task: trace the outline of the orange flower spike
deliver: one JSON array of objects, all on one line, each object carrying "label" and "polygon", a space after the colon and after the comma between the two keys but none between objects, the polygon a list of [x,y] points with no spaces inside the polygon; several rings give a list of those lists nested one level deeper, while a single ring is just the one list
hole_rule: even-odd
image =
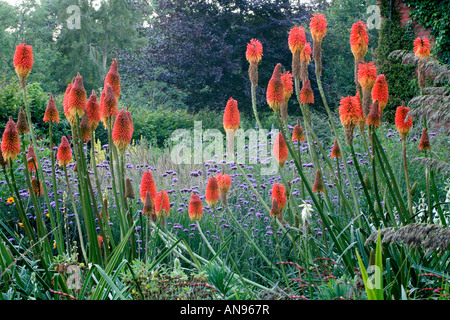
[{"label": "orange flower spike", "polygon": [[311,51],[312,53],[311,47],[309,42],[308,41],[305,45],[303,50],[301,51],[300,56],[301,61],[306,63],[308,65],[311,60]]},{"label": "orange flower spike", "polygon": [[303,104],[313,104],[314,102],[314,95],[309,80],[305,81],[304,80],[303,85],[300,94],[300,102]]},{"label": "orange flower spike", "polygon": [[18,114],[17,129],[19,135],[27,134],[29,131],[29,127],[27,121],[25,112],[21,106]]},{"label": "orange flower spike", "polygon": [[118,70],[118,65],[117,60],[115,57],[112,61],[112,63],[108,73],[107,74],[104,83],[104,88],[106,88],[108,84],[110,84],[113,90],[115,96],[118,101],[121,92],[120,77]]},{"label": "orange flower spike", "polygon": [[272,77],[269,81],[266,94],[267,102],[274,112],[278,111],[284,102],[285,97],[284,96],[284,90],[283,83],[281,79],[281,65],[279,62],[274,69]]},{"label": "orange flower spike", "polygon": [[375,101],[371,107],[366,122],[367,125],[370,126],[379,127],[381,122],[379,110],[379,105],[377,100],[375,100]]},{"label": "orange flower spike", "polygon": [[344,127],[346,127],[352,125],[354,126],[357,125],[361,117],[362,109],[358,108],[357,104],[354,97],[347,96],[349,97],[342,97],[340,101],[339,109],[340,119],[343,126]]},{"label": "orange flower spike", "polygon": [[100,120],[100,106],[98,102],[97,101],[97,94],[96,96],[94,89],[91,94],[87,103],[87,110],[88,114],[89,122],[91,129],[95,131],[98,126],[98,124]]},{"label": "orange flower spike", "polygon": [[325,188],[323,182],[323,178],[322,173],[320,169],[317,169],[314,183],[312,191],[315,192],[320,192],[325,193]]},{"label": "orange flower spike", "polygon": [[361,86],[364,91],[371,91],[376,81],[377,75],[377,73],[375,65],[371,62],[365,63],[367,62],[362,62],[359,64],[358,73],[358,80]]},{"label": "orange flower spike", "polygon": [[192,222],[193,221],[198,221],[202,218],[203,212],[203,205],[201,200],[198,194],[194,192],[191,196],[188,209],[189,216]]},{"label": "orange flower spike", "polygon": [[147,190],[145,193],[143,201],[144,203],[142,214],[145,215],[150,214],[148,215],[153,215],[154,213],[154,208],[152,196],[151,197],[150,191]]},{"label": "orange flower spike", "polygon": [[40,180],[38,184],[38,179],[36,177],[32,177],[31,182],[32,189],[35,194],[38,195],[43,195],[43,190],[42,183]]},{"label": "orange flower spike", "polygon": [[208,205],[208,206],[213,207],[217,204],[220,198],[220,194],[218,181],[217,181],[216,177],[210,177],[208,181],[205,193],[205,199]]},{"label": "orange flower spike", "polygon": [[388,102],[389,96],[388,85],[384,74],[381,74],[377,76],[375,83],[372,89],[372,99],[373,101],[378,100],[381,115],[383,111]]},{"label": "orange flower spike", "polygon": [[157,192],[156,187],[151,170],[149,170],[144,172],[142,177],[140,191],[140,197],[143,203],[144,201],[145,203],[146,193],[149,192],[153,203]]},{"label": "orange flower spike", "polygon": [[420,58],[422,59],[426,58],[430,56],[431,46],[431,45],[429,40],[428,37],[419,38],[419,37],[414,40],[414,50],[415,56]]},{"label": "orange flower spike", "polygon": [[69,117],[75,118],[77,116],[81,118],[86,110],[87,100],[87,96],[83,84],[82,76],[78,74],[73,84],[68,97],[67,104],[68,111]]},{"label": "orange flower spike", "polygon": [[272,201],[272,205],[270,213],[270,216],[280,217],[282,212],[281,211],[279,208],[278,203],[276,198],[273,198]]},{"label": "orange flower spike", "polygon": [[292,141],[297,142],[304,142],[306,141],[304,133],[303,128],[297,124],[297,125],[294,126],[293,131],[292,137]]},{"label": "orange flower spike", "polygon": [[223,124],[225,131],[230,130],[231,130],[235,131],[239,129],[240,121],[240,116],[238,108],[237,101],[230,97],[226,105],[223,117]]},{"label": "orange flower spike", "polygon": [[366,24],[362,21],[358,21],[358,22],[352,25],[351,32],[350,40],[351,50],[355,58],[355,60],[359,61],[363,59],[367,52],[369,40],[369,37],[367,32],[367,28]]},{"label": "orange flower spike", "polygon": [[294,26],[290,31],[289,33],[288,42],[289,47],[293,55],[294,54],[299,54],[303,49],[306,43],[306,36],[304,28],[302,26],[298,27],[299,26]]},{"label": "orange flower spike", "polygon": [[216,175],[217,183],[218,181],[219,192],[221,195],[225,194],[225,196],[228,192],[230,190],[232,181],[230,176],[226,174],[219,173]]},{"label": "orange flower spike", "polygon": [[63,167],[68,165],[71,162],[72,158],[72,151],[69,143],[66,137],[64,135],[61,139],[61,143],[58,149],[57,154],[57,160],[59,164],[59,165]]},{"label": "orange flower spike", "polygon": [[274,182],[272,189],[272,193],[271,197],[273,202],[273,199],[276,199],[277,203],[280,213],[282,212],[287,202],[286,193],[286,192],[285,188],[283,184],[275,183]]},{"label": "orange flower spike", "polygon": [[339,145],[336,138],[335,139],[334,144],[333,144],[331,152],[330,158],[342,158],[341,152],[339,146]]},{"label": "orange flower spike", "polygon": [[32,172],[36,171],[37,165],[37,161],[33,146],[30,145],[28,148],[27,153],[27,167],[28,171]]},{"label": "orange flower spike", "polygon": [[10,118],[5,127],[2,138],[1,145],[1,149],[4,160],[7,164],[11,160],[15,160],[20,152],[20,145],[19,136],[16,125],[12,119]]},{"label": "orange flower spike", "polygon": [[13,64],[15,68],[15,71],[18,76],[20,83],[23,88],[26,84],[26,81],[28,76],[32,69],[33,63],[33,55],[32,46],[25,43],[20,43],[16,48],[13,60]]},{"label": "orange flower spike", "polygon": [[86,109],[81,119],[80,125],[80,129],[81,137],[84,143],[86,143],[90,140],[91,132],[91,127],[89,123],[89,120],[87,111]]},{"label": "orange flower spike", "polygon": [[324,14],[320,14],[316,13],[310,18],[310,30],[314,41],[321,42],[327,31],[327,22]]},{"label": "orange flower spike", "polygon": [[124,154],[126,149],[131,142],[133,133],[133,124],[131,116],[131,112],[127,110],[121,110],[115,121],[112,134],[112,138],[115,145],[120,153]]},{"label": "orange flower spike", "polygon": [[284,92],[284,98],[285,102],[287,102],[293,93],[293,79],[292,74],[288,71],[287,71],[283,74],[281,74],[281,79],[283,84]]},{"label": "orange flower spike", "polygon": [[59,123],[59,113],[57,109],[55,101],[52,94],[50,92],[50,96],[48,102],[47,107],[44,114],[43,120],[45,123],[52,122]]},{"label": "orange flower spike", "polygon": [[403,140],[404,139],[405,139],[410,130],[411,129],[413,120],[411,115],[409,115],[410,108],[406,107],[402,106],[400,106],[396,109],[395,120],[395,124]]},{"label": "orange flower spike", "polygon": [[428,133],[427,130],[427,128],[424,128],[422,131],[422,133],[418,148],[420,150],[431,150],[431,146]]},{"label": "orange flower spike", "polygon": [[257,64],[262,59],[263,51],[263,47],[260,41],[256,39],[251,39],[247,46],[246,54],[246,58],[250,64]]},{"label": "orange flower spike", "polygon": [[273,145],[273,153],[280,167],[283,167],[288,157],[288,148],[283,136],[279,131]]},{"label": "orange flower spike", "polygon": [[101,248],[103,241],[103,237],[99,235],[97,235],[97,237],[99,248]]},{"label": "orange flower spike", "polygon": [[351,97],[352,99],[353,104],[357,114],[358,114],[358,123],[365,123],[366,121],[364,114],[363,109],[360,98],[358,94],[354,95],[356,96]]},{"label": "orange flower spike", "polygon": [[112,116],[116,117],[119,113],[117,102],[117,100],[115,96],[114,91],[111,85],[107,84],[106,88],[104,91],[104,97],[101,101],[100,106],[100,114],[101,118],[105,123],[106,125],[107,121],[106,120]]},{"label": "orange flower spike", "polygon": [[170,201],[168,193],[163,189],[161,192],[157,193],[155,199],[155,212],[158,217],[164,210],[165,217],[169,216],[170,210]]}]

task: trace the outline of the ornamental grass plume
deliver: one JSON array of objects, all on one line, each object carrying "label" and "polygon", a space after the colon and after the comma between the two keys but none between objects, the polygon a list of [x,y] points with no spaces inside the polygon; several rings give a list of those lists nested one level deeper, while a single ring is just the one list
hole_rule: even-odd
[{"label": "ornamental grass plume", "polygon": [[19,114],[18,113],[17,130],[19,135],[21,135],[29,133],[30,130],[29,129],[28,123],[26,118],[26,114],[22,107],[20,107]]},{"label": "ornamental grass plume", "polygon": [[220,198],[223,205],[227,206],[227,194],[231,187],[231,183],[232,183],[230,175],[219,173],[216,176],[217,181],[219,189]]},{"label": "ornamental grass plume", "polygon": [[355,83],[357,87],[357,91],[361,90],[360,89],[360,85],[358,79],[358,70],[359,64],[367,53],[369,38],[367,31],[367,26],[363,21],[359,21],[352,25],[350,39],[351,50],[354,56],[354,67]]},{"label": "ornamental grass plume", "polygon": [[362,106],[365,118],[367,116],[370,110],[370,105],[372,101],[372,97],[371,93],[377,77],[377,73],[375,65],[371,62],[367,63],[363,61],[359,64],[358,71],[358,81],[361,87],[362,91]]},{"label": "ornamental grass plume", "polygon": [[322,48],[321,46],[322,40],[326,34],[327,30],[327,22],[324,14],[314,13],[310,19],[310,30],[312,35],[313,41],[313,50],[312,52],[315,63],[315,69],[319,76],[321,76],[322,70],[321,54]]},{"label": "ornamental grass plume", "polygon": [[236,132],[239,128],[240,122],[240,116],[237,101],[231,97],[230,97],[227,102],[224,112],[223,119],[223,123],[224,129],[226,133],[227,149],[227,156],[229,161],[234,161],[234,153],[235,147],[234,140]]},{"label": "ornamental grass plume", "polygon": [[300,102],[303,104],[313,104],[314,102],[314,95],[311,87],[310,80],[307,80],[303,82],[303,85],[300,94]]},{"label": "ornamental grass plume", "polygon": [[300,78],[300,54],[306,44],[306,35],[303,27],[294,26],[289,33],[288,40],[288,44],[290,49],[292,53],[292,73],[295,78]]},{"label": "ornamental grass plume", "polygon": [[52,94],[50,92],[50,95],[46,109],[44,115],[43,120],[45,123],[52,122],[59,123],[59,113],[54,99]]},{"label": "ornamental grass plume", "polygon": [[362,109],[358,104],[356,98],[349,96],[345,97],[342,97],[340,101],[339,110],[340,119],[345,131],[345,136],[347,144],[351,145],[353,142],[353,132],[356,125],[358,125],[361,120],[361,116],[363,118]]},{"label": "ornamental grass plume", "polygon": [[37,167],[37,161],[33,146],[30,145],[28,148],[27,153],[27,158],[26,156],[27,162],[27,167],[28,171],[32,172],[36,171]]},{"label": "ornamental grass plume", "polygon": [[272,193],[271,196],[272,202],[275,198],[276,199],[279,210],[280,215],[281,214],[287,203],[286,190],[283,184],[275,183],[274,182],[271,193]]},{"label": "ornamental grass plume", "polygon": [[381,120],[379,110],[379,105],[377,100],[375,100],[370,109],[370,111],[367,117],[366,123],[368,126],[379,127],[381,123]]},{"label": "ornamental grass plume", "polygon": [[293,81],[292,74],[288,71],[284,72],[286,73],[282,73],[281,78],[283,84],[284,92],[284,102],[280,109],[280,114],[282,119],[286,122],[288,117],[288,102],[293,93]]},{"label": "ornamental grass plume", "polygon": [[330,158],[342,158],[341,152],[339,146],[339,145],[336,138],[335,137],[334,143],[331,150]]},{"label": "ornamental grass plume", "polygon": [[418,150],[431,150],[431,146],[428,133],[427,130],[427,128],[424,128],[422,131],[421,138],[419,142]]},{"label": "ornamental grass plume", "polygon": [[304,133],[303,127],[299,125],[299,123],[294,126],[292,136],[292,141],[295,142],[305,142],[306,140]]},{"label": "ornamental grass plume", "polygon": [[163,189],[161,192],[157,193],[155,199],[155,213],[158,217],[162,214],[163,210],[164,212],[165,217],[168,217],[170,212],[170,201],[168,193]]},{"label": "ornamental grass plume", "polygon": [[110,68],[105,78],[104,84],[104,88],[106,88],[108,84],[112,87],[115,96],[117,100],[119,99],[121,91],[120,80],[120,76],[118,70],[118,63],[116,58],[114,58],[113,60],[112,58],[112,63]]},{"label": "ornamental grass plume", "polygon": [[142,202],[145,202],[147,192],[149,192],[152,201],[154,202],[154,200],[156,196],[157,191],[156,187],[151,170],[149,170],[144,172],[141,180],[140,193],[140,197]]},{"label": "ornamental grass plume", "polygon": [[198,194],[194,192],[191,196],[188,209],[189,216],[192,222],[193,221],[198,221],[202,218],[203,212],[203,205],[201,200]]},{"label": "ornamental grass plume", "polygon": [[119,114],[115,120],[112,133],[112,138],[115,145],[120,154],[124,154],[128,146],[131,142],[133,133],[133,122],[131,116],[131,112],[127,110],[120,110]]},{"label": "ornamental grass plume", "polygon": [[91,134],[91,127],[89,123],[89,120],[87,111],[86,109],[81,119],[81,121],[79,125],[80,126],[80,130],[81,138],[84,143],[86,143],[90,140]]},{"label": "ornamental grass plume", "polygon": [[130,178],[126,178],[125,183],[125,198],[132,199],[136,198],[135,197],[134,188],[133,190],[132,182]]},{"label": "ornamental grass plume", "polygon": [[274,142],[273,147],[273,154],[275,157],[278,163],[281,168],[284,166],[289,154],[288,152],[288,148],[283,136],[279,131]]},{"label": "ornamental grass plume", "polygon": [[7,163],[12,160],[15,160],[20,152],[21,147],[20,145],[19,136],[16,125],[10,116],[10,118],[5,127],[2,138],[1,145],[1,149],[4,161]]},{"label": "ornamental grass plume", "polygon": [[[78,73],[73,84],[68,97],[67,102],[67,110],[68,118],[69,122],[74,120],[77,117],[81,118],[86,110],[87,98],[86,92],[83,85],[83,81],[82,76]],[[73,123],[70,124],[73,125]]]},{"label": "ornamental grass plume", "polygon": [[258,84],[258,64],[261,59],[262,59],[263,51],[263,47],[260,41],[256,39],[251,39],[247,46],[246,54],[246,58],[249,63],[249,69],[248,71],[251,84],[256,87]]},{"label": "ornamental grass plume", "polygon": [[104,124],[105,128],[109,127],[108,126],[107,123],[109,118],[118,116],[119,112],[118,108],[117,101],[114,91],[111,85],[107,84],[104,95],[104,97],[102,93],[100,105],[100,117]]},{"label": "ornamental grass plume", "polygon": [[314,184],[312,190],[314,192],[320,192],[325,193],[325,188],[324,186],[322,173],[320,169],[317,169],[316,172]]},{"label": "ornamental grass plume", "polygon": [[415,56],[421,59],[424,59],[430,56],[431,46],[430,42],[427,36],[422,38],[418,37],[414,40],[414,50]]},{"label": "ornamental grass plume", "polygon": [[311,47],[309,42],[307,42],[304,47],[300,54],[300,80],[304,82],[308,80],[309,76],[308,75],[308,66],[311,60]]},{"label": "ornamental grass plume", "polygon": [[100,106],[98,102],[97,101],[97,95],[96,95],[94,90],[92,90],[92,92],[87,102],[87,110],[89,122],[92,131],[95,131],[98,126],[98,124],[100,121]]},{"label": "ornamental grass plume", "polygon": [[378,75],[372,89],[372,101],[373,101],[377,100],[379,105],[380,113],[380,117],[382,114],[384,109],[388,102],[389,98],[389,94],[388,85],[384,74],[379,74],[381,75]]},{"label": "ornamental grass plume", "polygon": [[61,139],[61,142],[57,152],[57,160],[60,166],[63,167],[67,166],[71,161],[72,159],[72,151],[69,143],[66,137],[64,135]]},{"label": "ornamental grass plume", "polygon": [[208,205],[208,206],[213,207],[217,204],[220,198],[220,194],[218,181],[217,180],[215,176],[209,178],[206,188],[205,193],[205,199]]},{"label": "ornamental grass plume", "polygon": [[284,96],[284,89],[283,82],[281,78],[281,65],[279,62],[275,67],[271,78],[269,81],[266,93],[267,102],[271,109],[276,112],[280,109],[284,102],[285,97]]},{"label": "ornamental grass plume", "polygon": [[400,134],[402,139],[404,140],[411,129],[413,120],[411,115],[409,114],[410,108],[404,106],[403,102],[401,106],[400,106],[396,109],[395,120],[395,124]]},{"label": "ornamental grass plume", "polygon": [[26,81],[28,76],[32,69],[33,63],[33,53],[32,46],[25,43],[20,43],[22,44],[17,45],[14,56],[13,60],[13,64],[21,86],[22,88],[26,88]]}]

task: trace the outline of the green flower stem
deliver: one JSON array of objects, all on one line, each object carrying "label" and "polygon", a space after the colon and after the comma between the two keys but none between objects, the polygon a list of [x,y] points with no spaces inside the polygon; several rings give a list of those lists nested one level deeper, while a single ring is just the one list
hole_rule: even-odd
[{"label": "green flower stem", "polygon": [[406,187],[407,196],[408,204],[408,211],[411,218],[413,216],[412,207],[412,202],[410,190],[410,186],[407,167],[406,147],[406,137],[402,137],[402,141],[403,159],[403,165],[405,177]]},{"label": "green flower stem", "polygon": [[251,83],[251,88],[252,106],[253,110],[258,128],[258,129],[262,129],[262,127],[259,118],[257,110],[256,95],[256,87],[252,84]]}]

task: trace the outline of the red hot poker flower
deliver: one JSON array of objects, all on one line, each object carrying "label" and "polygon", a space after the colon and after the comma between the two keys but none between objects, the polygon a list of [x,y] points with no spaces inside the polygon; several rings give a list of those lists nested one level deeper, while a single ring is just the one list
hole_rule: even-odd
[{"label": "red hot poker flower", "polygon": [[5,127],[2,138],[1,147],[2,155],[7,164],[11,160],[15,160],[20,152],[21,145],[20,147],[19,136],[16,125],[12,119],[10,118]]},{"label": "red hot poker flower", "polygon": [[239,129],[240,121],[240,116],[237,104],[237,101],[230,97],[226,105],[223,117],[223,124],[225,131],[230,130],[231,130],[235,131]]},{"label": "red hot poker flower", "polygon": [[375,101],[372,106],[371,105],[370,111],[367,117],[366,123],[369,127],[371,125],[375,127],[379,127],[381,121],[379,111],[379,105],[377,100],[375,100]]},{"label": "red hot poker flower", "polygon": [[358,106],[354,98],[355,97],[348,96],[346,97],[342,97],[340,101],[339,109],[340,119],[343,126],[345,127],[353,125],[354,126],[358,125],[362,115],[362,108],[358,108]]},{"label": "red hot poker flower", "polygon": [[30,145],[28,148],[27,155],[27,167],[28,171],[32,172],[36,171],[37,165],[37,161],[33,146]]},{"label": "red hot poker flower", "polygon": [[300,94],[300,100],[302,104],[304,104],[308,103],[309,104],[313,104],[314,102],[314,95],[309,80],[305,81],[304,80],[303,85]]},{"label": "red hot poker flower", "polygon": [[38,183],[38,179],[36,177],[32,177],[31,182],[32,189],[35,194],[38,195],[43,195],[43,192],[42,181],[39,181]]},{"label": "red hot poker flower", "polygon": [[227,194],[231,186],[232,181],[230,176],[226,174],[218,173],[216,177],[218,184],[220,197],[223,204],[223,205],[227,205]]},{"label": "red hot poker flower", "polygon": [[274,69],[272,77],[269,82],[267,89],[266,96],[268,105],[271,107],[274,112],[278,111],[284,102],[285,97],[284,96],[284,90],[283,83],[281,79],[281,65],[279,62]]},{"label": "red hot poker flower", "polygon": [[353,24],[351,30],[350,43],[352,52],[356,60],[358,61],[362,60],[367,52],[369,40],[369,37],[366,28],[367,28],[366,24],[362,21],[358,21],[357,23]]},{"label": "red hot poker flower", "polygon": [[315,192],[320,192],[325,193],[325,186],[324,188],[322,173],[320,169],[317,169],[314,183],[312,191]]},{"label": "red hot poker flower", "polygon": [[371,62],[366,63],[364,61],[359,64],[358,73],[358,80],[361,86],[364,91],[371,91],[376,81],[377,75],[377,73],[375,65]]},{"label": "red hot poker flower", "polygon": [[273,153],[280,167],[283,167],[288,157],[288,148],[283,136],[279,131],[273,145]]},{"label": "red hot poker flower", "polygon": [[119,112],[117,104],[117,100],[115,96],[114,91],[111,85],[108,84],[105,91],[104,97],[101,101],[100,106],[100,115],[102,120],[105,124],[105,127],[107,123],[107,119],[113,116],[115,117],[118,116]]},{"label": "red hot poker flower", "polygon": [[191,196],[188,209],[189,215],[191,221],[198,221],[202,218],[203,212],[203,205],[201,200],[198,194],[194,192]]},{"label": "red hot poker flower", "polygon": [[155,212],[158,217],[164,210],[165,217],[169,216],[170,210],[170,201],[168,193],[163,189],[161,192],[157,193],[155,199]]},{"label": "red hot poker flower", "polygon": [[373,101],[378,100],[381,115],[383,111],[388,102],[389,97],[388,86],[386,79],[384,74],[381,74],[377,76],[375,83],[372,89],[372,99]]},{"label": "red hot poker flower", "polygon": [[110,69],[107,75],[106,76],[104,83],[104,88],[106,88],[108,84],[112,87],[115,96],[118,101],[121,92],[120,77],[118,70],[118,65],[117,60],[118,59],[114,58],[111,65]]},{"label": "red hot poker flower", "polygon": [[257,64],[262,59],[263,51],[263,47],[260,41],[256,39],[252,39],[251,38],[250,43],[247,44],[246,57],[249,63],[253,64]]},{"label": "red hot poker flower", "polygon": [[310,30],[314,41],[321,42],[327,31],[327,22],[324,14],[315,13],[310,19]]},{"label": "red hot poker flower", "polygon": [[420,150],[431,150],[431,145],[429,140],[429,136],[427,130],[427,128],[424,128],[422,131],[422,133],[418,148]]},{"label": "red hot poker flower", "polygon": [[419,38],[419,37],[414,40],[414,50],[415,56],[420,58],[422,59],[426,58],[430,56],[431,45],[429,40],[428,37]]},{"label": "red hot poker flower", "polygon": [[57,109],[55,101],[53,98],[52,94],[50,92],[50,98],[49,98],[47,107],[45,111],[43,121],[46,123],[50,121],[51,122],[59,123],[59,113]]},{"label": "red hot poker flower", "polygon": [[333,144],[331,152],[330,158],[342,158],[341,152],[339,146],[339,145],[336,138],[335,139],[334,144]]},{"label": "red hot poker flower", "polygon": [[297,124],[297,125],[294,126],[293,131],[292,137],[292,141],[300,142],[304,142],[306,141],[304,133],[303,128]]},{"label": "red hot poker flower", "polygon": [[290,31],[289,33],[288,42],[289,47],[293,55],[294,54],[299,54],[303,49],[306,43],[306,36],[304,28],[302,26],[298,27],[299,26],[294,26]]},{"label": "red hot poker flower", "polygon": [[287,102],[293,93],[293,81],[292,74],[288,71],[284,72],[286,73],[281,74],[281,79],[283,84],[284,92],[284,98]]},{"label": "red hot poker flower", "polygon": [[210,177],[208,181],[205,193],[205,199],[208,205],[208,206],[212,207],[216,205],[218,202],[220,198],[220,194],[218,182],[216,178],[217,177]]},{"label": "red hot poker flower", "polygon": [[285,188],[283,184],[275,183],[274,182],[272,189],[272,193],[271,197],[273,202],[273,199],[276,199],[279,211],[282,212],[287,202],[286,193],[286,192]]},{"label": "red hot poker flower", "polygon": [[150,193],[151,199],[153,203],[157,192],[156,187],[151,170],[149,170],[144,172],[142,177],[140,189],[140,196],[141,200],[145,203],[145,199],[146,197],[147,191]]},{"label": "red hot poker flower", "polygon": [[24,43],[20,43],[16,48],[13,61],[16,73],[22,86],[25,86],[27,77],[31,71],[33,64],[33,57],[32,46]]},{"label": "red hot poker flower", "polygon": [[126,149],[131,142],[133,133],[133,124],[131,116],[131,112],[127,110],[121,110],[115,121],[112,134],[112,138],[115,145],[120,153],[124,154]]},{"label": "red hot poker flower", "polygon": [[403,140],[404,139],[405,139],[410,130],[411,129],[413,120],[411,115],[409,115],[410,108],[406,107],[402,105],[397,108],[395,116],[395,124]]},{"label": "red hot poker flower", "polygon": [[59,164],[59,165],[63,167],[68,165],[71,162],[72,158],[72,151],[69,143],[66,137],[64,135],[61,139],[61,143],[58,149],[57,154],[57,160]]},{"label": "red hot poker flower", "polygon": [[100,120],[100,107],[98,102],[97,101],[97,94],[96,96],[94,89],[91,94],[87,103],[87,110],[89,121],[89,125],[90,123],[91,130],[96,130],[97,127]]},{"label": "red hot poker flower", "polygon": [[68,112],[69,116],[74,118],[77,116],[81,118],[86,110],[87,98],[86,92],[83,85],[83,81],[81,75],[78,74],[72,87],[67,101],[68,105]]},{"label": "red hot poker flower", "polygon": [[83,142],[87,143],[90,139],[91,133],[91,128],[89,122],[88,114],[86,110],[82,117],[79,125],[80,127],[81,139],[82,137]]},{"label": "red hot poker flower", "polygon": [[21,106],[18,114],[17,129],[19,135],[27,134],[29,132],[29,128],[25,112]]}]

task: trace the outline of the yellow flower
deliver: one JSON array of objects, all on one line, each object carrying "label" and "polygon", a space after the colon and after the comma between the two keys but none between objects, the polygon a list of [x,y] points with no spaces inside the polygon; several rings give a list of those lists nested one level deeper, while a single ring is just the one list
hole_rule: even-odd
[{"label": "yellow flower", "polygon": [[21,227],[23,227],[23,223],[19,223],[17,224]]},{"label": "yellow flower", "polygon": [[8,203],[14,203],[15,202],[13,197],[9,197],[6,201]]},{"label": "yellow flower", "polygon": [[57,248],[56,247],[56,241],[54,241],[53,244],[53,249]]},{"label": "yellow flower", "polygon": [[50,216],[48,212],[46,215],[48,218]]}]

